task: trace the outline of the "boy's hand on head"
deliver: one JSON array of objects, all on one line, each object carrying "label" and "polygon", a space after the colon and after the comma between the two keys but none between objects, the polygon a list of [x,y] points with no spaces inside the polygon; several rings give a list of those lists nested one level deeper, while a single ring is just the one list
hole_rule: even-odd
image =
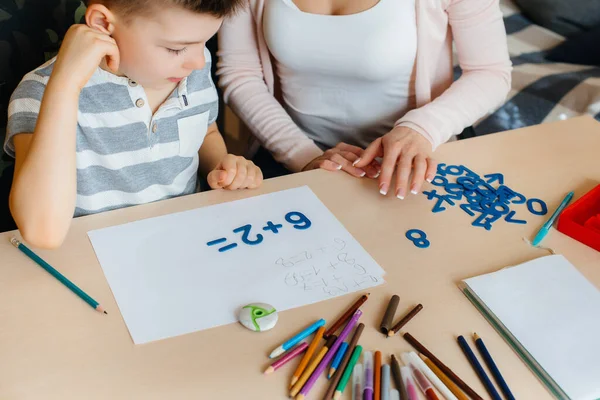
[{"label": "boy's hand on head", "polygon": [[302,171],[307,171],[320,168],[331,171],[335,171],[342,170],[351,175],[357,177],[362,177],[366,176],[370,178],[378,178],[381,168],[378,162],[374,160],[362,168],[355,167],[353,163],[361,157],[364,151],[362,148],[341,142],[333,148],[325,151],[323,155],[316,158],[306,165]]},{"label": "boy's hand on head", "polygon": [[215,168],[215,169],[208,174],[207,179],[209,186],[213,189],[219,189],[234,190],[247,188],[252,189],[259,187],[262,183],[263,179],[262,171],[251,161],[239,156],[228,154],[223,159]]},{"label": "boy's hand on head", "polygon": [[75,24],[69,29],[60,48],[52,74],[54,80],[59,79],[64,85],[73,85],[76,89],[80,90],[84,87],[103,60],[106,59],[107,66],[115,73],[118,71],[120,60],[120,55],[118,47],[115,40],[107,34],[98,31],[81,24]]}]

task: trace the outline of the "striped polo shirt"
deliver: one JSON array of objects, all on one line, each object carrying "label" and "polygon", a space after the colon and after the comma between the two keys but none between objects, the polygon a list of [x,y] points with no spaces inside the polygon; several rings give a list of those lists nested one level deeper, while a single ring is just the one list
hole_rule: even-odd
[{"label": "striped polo shirt", "polygon": [[[80,94],[76,138],[77,196],[74,216],[86,215],[133,205],[147,203],[195,192],[197,184],[197,173],[199,162],[198,152],[206,134],[208,126],[216,120],[218,112],[218,96],[210,75],[211,59],[209,51],[205,48],[206,66],[201,70],[197,70],[183,80],[153,115],[147,97],[141,86],[125,77],[120,77],[98,68]],[[4,150],[11,156],[15,156],[13,138],[16,134],[34,132],[43,94],[55,63],[55,58],[25,76],[13,94],[9,104],[7,134]]]}]

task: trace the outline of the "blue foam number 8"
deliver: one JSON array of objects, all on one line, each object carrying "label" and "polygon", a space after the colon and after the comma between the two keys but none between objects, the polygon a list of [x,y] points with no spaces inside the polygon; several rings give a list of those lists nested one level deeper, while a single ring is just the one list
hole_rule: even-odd
[{"label": "blue foam number 8", "polygon": [[427,235],[422,231],[418,229],[412,229],[408,231],[407,230],[406,235],[407,239],[413,242],[414,245],[419,248],[427,248],[430,246],[430,242],[427,239]]},{"label": "blue foam number 8", "polygon": [[285,215],[285,220],[289,223],[293,225],[295,229],[302,230],[308,229],[313,224],[305,215],[300,212],[293,211],[295,212],[290,212]]}]

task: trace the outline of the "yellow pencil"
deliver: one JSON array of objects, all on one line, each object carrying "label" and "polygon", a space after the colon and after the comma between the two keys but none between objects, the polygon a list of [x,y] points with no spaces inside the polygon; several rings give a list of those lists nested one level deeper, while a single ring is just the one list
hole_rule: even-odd
[{"label": "yellow pencil", "polygon": [[452,380],[451,380],[427,357],[421,354],[419,354],[421,358],[425,363],[432,371],[442,382],[459,400],[469,400],[469,399]]},{"label": "yellow pencil", "polygon": [[331,335],[328,339],[317,355],[303,372],[298,380],[290,390],[290,397],[295,397],[302,389],[302,388],[317,367],[337,338],[337,335]]},{"label": "yellow pencil", "polygon": [[294,373],[291,380],[290,389],[294,386],[303,372],[314,353],[319,343],[322,338],[325,331],[325,326],[321,326],[317,331],[311,343]]}]

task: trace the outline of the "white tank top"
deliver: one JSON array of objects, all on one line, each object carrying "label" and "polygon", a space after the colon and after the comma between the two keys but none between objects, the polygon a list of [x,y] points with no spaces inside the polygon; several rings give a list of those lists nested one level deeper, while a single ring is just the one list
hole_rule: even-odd
[{"label": "white tank top", "polygon": [[414,0],[381,0],[371,8],[357,14],[332,16],[307,13],[302,11],[290,0],[268,0],[265,7],[263,29],[266,42],[275,60],[275,68],[281,84],[284,106],[291,117],[300,128],[322,148],[332,147],[341,141],[364,147],[393,128],[395,122],[415,106],[414,85],[414,69],[417,46],[415,5]]}]

